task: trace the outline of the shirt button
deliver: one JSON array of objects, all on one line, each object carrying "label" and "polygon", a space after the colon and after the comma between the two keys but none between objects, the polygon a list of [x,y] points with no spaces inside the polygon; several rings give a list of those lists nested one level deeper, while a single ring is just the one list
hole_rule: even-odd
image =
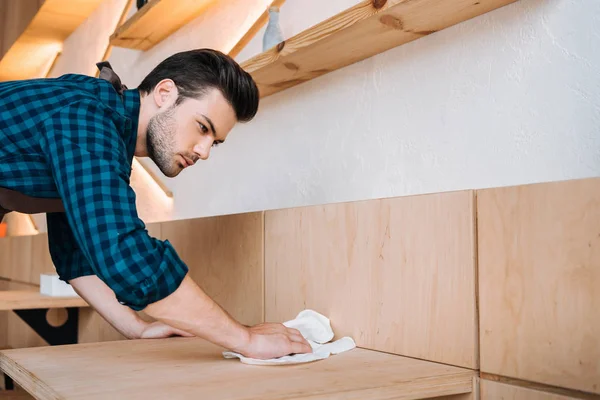
[{"label": "shirt button", "polygon": [[126,305],[126,302],[122,301],[120,301],[118,302],[122,305]]}]

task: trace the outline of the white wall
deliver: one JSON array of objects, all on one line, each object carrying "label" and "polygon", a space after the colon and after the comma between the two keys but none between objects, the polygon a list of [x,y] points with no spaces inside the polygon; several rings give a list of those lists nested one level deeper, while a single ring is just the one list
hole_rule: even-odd
[{"label": "white wall", "polygon": [[[185,218],[353,200],[600,176],[600,3],[596,0],[521,0],[516,3],[264,99],[256,120],[234,128],[226,144],[213,150],[211,158],[166,183],[175,193],[173,219]],[[287,37],[355,3],[349,0],[329,1],[326,11],[317,0],[287,0],[282,9],[282,27]],[[159,50],[149,51],[135,70],[146,71],[170,51],[184,48],[181,43],[197,46],[200,42],[188,42],[189,32],[178,41],[177,33]],[[260,52],[260,35],[238,56],[239,61]],[[115,67],[129,62],[114,51],[111,61]],[[196,24],[196,38],[205,36],[204,26],[212,26]],[[135,81],[144,75],[130,76]]]}]

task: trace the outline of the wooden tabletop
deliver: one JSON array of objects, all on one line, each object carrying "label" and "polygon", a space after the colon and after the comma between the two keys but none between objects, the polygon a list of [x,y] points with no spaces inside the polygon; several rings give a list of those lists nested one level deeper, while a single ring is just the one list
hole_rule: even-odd
[{"label": "wooden tabletop", "polygon": [[222,349],[198,338],[170,338],[164,339],[131,340],[7,350],[0,352],[0,368],[37,399],[183,399],[195,398],[216,400],[223,399],[233,400],[310,399],[331,399],[340,396],[346,399],[416,399],[472,392],[475,371],[357,348],[314,363],[282,366],[256,366],[243,364],[237,359],[223,359]]},{"label": "wooden tabletop", "polygon": [[9,290],[7,291],[0,291],[0,311],[9,310],[35,309],[40,308],[56,308],[79,307],[87,307],[88,305],[81,297],[56,297],[43,295],[37,291],[17,291]]}]

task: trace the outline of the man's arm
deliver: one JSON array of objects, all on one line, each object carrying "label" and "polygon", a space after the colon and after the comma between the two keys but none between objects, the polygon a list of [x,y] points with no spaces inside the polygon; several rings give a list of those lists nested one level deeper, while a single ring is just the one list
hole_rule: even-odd
[{"label": "man's arm", "polygon": [[138,217],[135,205],[135,193],[129,185],[130,165],[122,149],[123,142],[112,121],[114,111],[87,100],[81,100],[62,109],[51,119],[45,121],[44,145],[58,191],[63,201],[66,217],[78,246],[97,276],[114,292],[118,301],[135,311],[144,309],[149,316],[246,356],[261,358],[277,357],[293,353],[311,352],[310,346],[297,330],[287,328],[281,324],[262,324],[251,328],[245,327],[231,317],[196,285],[187,275],[188,269],[168,241],[160,241],[149,236],[142,221]]},{"label": "man's arm", "polygon": [[148,323],[140,318],[138,314],[131,309],[120,304],[111,289],[95,275],[93,270],[77,245],[64,213],[46,213],[48,233],[49,250],[54,265],[61,278],[69,282],[77,293],[120,333],[129,339],[168,337],[174,335],[189,336],[191,335],[160,322]]},{"label": "man's arm", "polygon": [[172,336],[194,336],[184,331],[182,331],[160,322],[146,322],[134,311],[127,307],[120,304],[116,299],[111,289],[95,275],[89,275],[76,278],[69,281],[75,291],[121,334],[129,339],[162,338]]}]

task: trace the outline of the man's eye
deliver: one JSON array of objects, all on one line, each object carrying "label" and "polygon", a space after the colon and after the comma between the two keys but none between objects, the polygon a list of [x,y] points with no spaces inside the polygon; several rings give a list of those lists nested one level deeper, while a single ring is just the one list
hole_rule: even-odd
[{"label": "man's eye", "polygon": [[215,147],[219,145],[221,143],[219,142],[215,142],[217,141],[213,142],[212,146]]},{"label": "man's eye", "polygon": [[198,123],[203,133],[207,133],[208,132],[208,128],[203,124],[200,122]]}]

